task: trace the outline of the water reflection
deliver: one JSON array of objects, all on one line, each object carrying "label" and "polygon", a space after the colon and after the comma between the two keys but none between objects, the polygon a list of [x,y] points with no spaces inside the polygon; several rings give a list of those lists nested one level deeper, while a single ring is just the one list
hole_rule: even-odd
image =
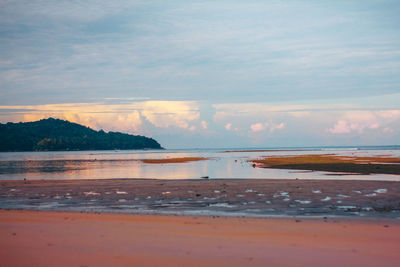
[{"label": "water reflection", "polygon": [[36,173],[44,172],[42,173],[63,172],[73,170],[83,169],[87,168],[88,163],[83,161],[61,160],[47,160],[49,161],[41,160],[36,160],[34,161],[30,160],[25,161],[8,161],[0,162],[0,174],[10,174],[27,173],[31,172]]},{"label": "water reflection", "polygon": [[[248,178],[305,179],[330,179],[393,180],[400,181],[400,175],[350,175],[342,176],[337,174],[327,175],[323,172],[317,172],[286,170],[253,168],[247,159],[270,155],[326,154],[327,151],[318,150],[306,151],[258,151],[254,152],[244,151],[227,153],[220,150],[161,150],[157,151],[91,151],[69,152],[34,152],[0,153],[0,180],[17,179],[90,179],[121,178],[146,178],[169,179],[198,179],[203,176],[207,176],[211,178],[239,178],[244,179]],[[365,150],[361,151],[345,150],[336,150],[327,152],[350,156],[369,156],[384,155],[400,156],[400,150]],[[155,159],[176,158],[180,157],[202,157],[213,158],[209,160],[183,163],[163,164],[143,164],[140,159]]]}]

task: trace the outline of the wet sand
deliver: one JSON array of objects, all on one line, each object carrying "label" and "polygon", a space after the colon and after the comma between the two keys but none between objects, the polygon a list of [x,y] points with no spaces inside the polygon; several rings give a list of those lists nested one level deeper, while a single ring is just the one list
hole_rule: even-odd
[{"label": "wet sand", "polygon": [[22,209],[56,211],[112,212],[127,213],[226,216],[269,217],[283,216],[296,217],[324,217],[377,218],[400,219],[400,182],[388,181],[325,180],[232,179],[210,180],[159,180],[137,179],[110,179],[106,180],[68,180],[0,181],[0,209]]},{"label": "wet sand", "polygon": [[0,266],[398,266],[400,259],[400,223],[393,221],[332,220],[312,219],[280,219],[222,218],[203,217],[76,213],[0,210]]}]

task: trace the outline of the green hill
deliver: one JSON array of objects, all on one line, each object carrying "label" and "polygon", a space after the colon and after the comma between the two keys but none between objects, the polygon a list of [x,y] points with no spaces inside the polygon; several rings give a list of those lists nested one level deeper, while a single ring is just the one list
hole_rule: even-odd
[{"label": "green hill", "polygon": [[162,149],[159,143],[155,140],[151,138],[115,132],[96,131],[90,128],[72,122],[51,118],[38,121],[22,123],[12,123],[0,124],[0,151],[49,151],[72,150],[102,150],[125,149]]}]

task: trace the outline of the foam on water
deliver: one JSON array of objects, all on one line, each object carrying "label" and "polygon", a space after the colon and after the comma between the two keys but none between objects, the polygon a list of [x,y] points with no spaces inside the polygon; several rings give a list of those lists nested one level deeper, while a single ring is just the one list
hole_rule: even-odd
[{"label": "foam on water", "polygon": [[373,192],[381,194],[383,193],[387,193],[387,189],[378,189]]},{"label": "foam on water", "polygon": [[331,200],[331,197],[328,196],[320,200],[323,201],[325,201],[323,202]]}]

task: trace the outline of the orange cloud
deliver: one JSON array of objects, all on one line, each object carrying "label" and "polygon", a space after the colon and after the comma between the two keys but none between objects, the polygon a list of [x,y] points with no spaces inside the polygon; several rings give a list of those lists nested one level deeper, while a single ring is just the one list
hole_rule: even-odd
[{"label": "orange cloud", "polygon": [[[171,126],[194,131],[196,128],[190,123],[199,119],[200,115],[198,108],[195,102],[181,101],[145,101],[141,102],[134,102],[127,104],[120,104],[88,103],[51,104],[43,105],[17,106],[0,106],[0,114],[2,122],[11,121],[33,121],[45,118],[52,117],[68,120],[77,123],[96,129],[96,130],[103,129],[107,131],[120,131],[138,134],[143,134],[143,118],[147,119],[150,123],[157,127],[165,128]],[[203,127],[208,125],[202,123]]]},{"label": "orange cloud", "polygon": [[167,128],[165,127],[173,126],[184,129],[189,129],[193,130],[192,126],[189,125],[189,122],[197,120],[200,118],[200,113],[197,105],[195,102],[187,101],[147,101],[143,103],[143,109],[141,113],[144,117],[154,125],[158,127]]}]

